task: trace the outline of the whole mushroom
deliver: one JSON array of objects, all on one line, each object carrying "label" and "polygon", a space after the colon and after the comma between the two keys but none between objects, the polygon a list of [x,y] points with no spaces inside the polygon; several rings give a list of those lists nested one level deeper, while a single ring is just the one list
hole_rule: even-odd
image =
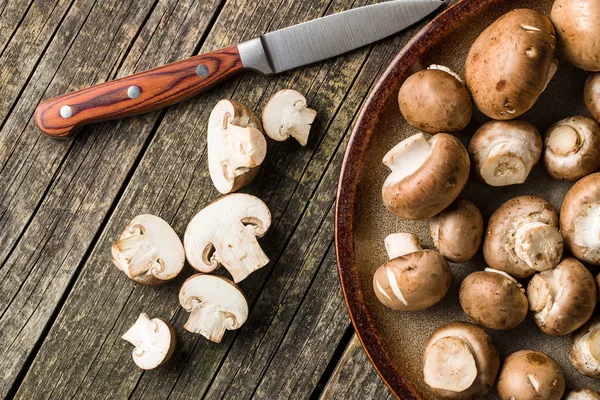
[{"label": "whole mushroom", "polygon": [[448,260],[456,263],[465,262],[472,258],[479,249],[482,241],[483,233],[483,220],[479,210],[470,200],[459,199],[453,203],[439,214],[433,217],[430,221],[430,233],[435,246],[439,251],[441,255]]},{"label": "whole mushroom", "polygon": [[537,351],[527,350],[522,350],[509,355],[505,360],[500,372],[497,385],[497,389],[501,399],[506,400],[518,399],[521,400],[560,400],[564,394],[565,388],[565,378],[561,367],[551,358],[545,354]]},{"label": "whole mushroom", "polygon": [[428,69],[419,71],[408,77],[399,90],[398,99],[401,112],[407,122],[422,131],[430,134],[458,132],[465,128],[471,119],[472,111],[472,103],[470,95],[463,81],[453,72],[444,66],[432,65]]},{"label": "whole mushroom", "polygon": [[150,319],[147,314],[141,313],[134,325],[121,337],[135,346],[132,352],[132,357],[136,365],[140,368],[146,370],[153,369],[167,362],[174,352],[176,344],[176,335],[173,326],[166,320],[159,318]]},{"label": "whole mushroom", "polygon": [[546,134],[544,157],[544,164],[548,173],[555,179],[566,180],[576,180],[596,171],[600,166],[600,126],[593,119],[582,116],[576,116],[561,120],[550,127]]},{"label": "whole mushroom", "polygon": [[596,316],[589,321],[578,330],[571,335],[571,347],[569,355],[572,364],[580,373],[591,377],[600,378],[600,317]]},{"label": "whole mushroom", "polygon": [[593,119],[600,123],[600,73],[593,73],[587,78],[584,88],[584,102],[589,113]]},{"label": "whole mushroom", "polygon": [[518,279],[527,278],[536,272],[543,271],[553,268],[560,262],[563,251],[563,238],[558,229],[558,217],[551,204],[539,197],[526,195],[514,198],[504,203],[490,218],[484,240],[483,252],[486,263],[492,268],[503,271]]},{"label": "whole mushroom", "polygon": [[600,393],[594,390],[590,389],[581,389],[577,390],[572,390],[566,395],[565,400],[600,400]]},{"label": "whole mushroom", "polygon": [[472,273],[463,280],[459,292],[459,300],[465,314],[476,323],[490,329],[503,330],[512,329],[521,323],[526,317],[528,308],[528,302],[521,284],[504,272],[486,268],[486,270]]},{"label": "whole mushroom", "polygon": [[598,22],[600,19],[600,2],[593,0],[556,0],[553,5],[551,12],[550,17],[556,29],[558,40],[565,58],[581,69],[592,71],[600,71],[600,26]]},{"label": "whole mushroom", "polygon": [[300,93],[291,89],[284,89],[274,94],[268,101],[264,108],[262,115],[262,123],[266,134],[272,139],[278,141],[283,141],[292,136],[303,146],[307,146],[308,138],[312,123],[316,117],[317,113],[314,109],[308,108],[306,98]]},{"label": "whole mushroom", "polygon": [[530,109],[544,90],[556,71],[557,65],[553,57],[556,44],[555,32],[552,23],[543,13],[529,9],[515,9],[505,14],[484,30],[474,42],[467,57],[465,69],[466,81],[474,102],[481,112],[494,119],[503,120],[516,118]]},{"label": "whole mushroom", "polygon": [[382,188],[382,195],[384,203],[390,212],[402,218],[416,220],[429,218],[439,213],[456,199],[466,184],[469,175],[470,165],[468,154],[461,142],[454,136],[442,133],[432,136],[428,141],[423,134],[419,133],[400,142],[385,155],[383,162],[391,171]]},{"label": "whole mushroom", "polygon": [[373,279],[374,292],[381,303],[390,308],[402,311],[413,311],[422,310],[439,302],[446,294],[450,286],[451,274],[449,267],[445,259],[435,251],[422,249],[415,235],[408,233],[396,233],[386,237],[385,244],[389,260],[376,270]]},{"label": "whole mushroom", "polygon": [[593,276],[585,266],[573,258],[566,258],[560,262],[556,268],[541,272],[533,276],[527,288],[527,292],[530,308],[534,313],[535,321],[542,331],[551,335],[566,335],[576,330],[588,321],[592,314],[596,305],[597,299],[596,283]]},{"label": "whole mushroom", "polygon": [[491,186],[504,186],[524,183],[533,168],[539,161],[543,146],[540,134],[532,124],[522,121],[491,121],[484,124],[475,132],[469,144],[469,152],[475,173],[478,177]]},{"label": "whole mushroom", "polygon": [[452,322],[436,330],[425,345],[423,371],[425,383],[433,389],[437,396],[446,399],[468,399],[479,398],[489,391],[493,385],[497,376],[500,364],[499,354],[489,334],[479,327],[470,323],[460,322]]}]

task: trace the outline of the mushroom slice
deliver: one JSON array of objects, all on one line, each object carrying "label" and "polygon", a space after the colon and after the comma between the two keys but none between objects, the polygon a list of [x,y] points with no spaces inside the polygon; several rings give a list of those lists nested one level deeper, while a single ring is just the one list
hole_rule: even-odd
[{"label": "mushroom slice", "polygon": [[196,274],[187,279],[182,286],[179,293],[179,300],[181,305],[190,315],[184,327],[188,331],[201,334],[209,340],[219,343],[223,336],[225,330],[237,330],[246,322],[248,315],[248,306],[246,298],[239,288],[232,282],[225,278],[218,276],[202,274]]},{"label": "mushroom slice", "polygon": [[263,134],[260,121],[256,114],[246,106],[233,100],[224,99],[219,101],[210,114],[208,126],[208,140],[207,138],[209,172],[214,185],[220,193],[225,194],[236,191],[250,183],[258,173],[259,167],[262,163],[266,155],[267,144]]},{"label": "mushroom slice", "polygon": [[519,196],[504,203],[490,218],[484,240],[483,252],[486,263],[494,269],[503,271],[518,279],[526,278],[537,272],[554,268],[561,260],[564,245],[562,236],[557,228],[558,222],[558,215],[550,203],[537,196]]},{"label": "mushroom slice", "polygon": [[113,263],[131,279],[141,285],[159,285],[175,278],[182,270],[185,259],[184,248],[178,236],[168,223],[159,217],[148,214],[143,214],[135,217],[126,227],[115,244],[111,248]]},{"label": "mushroom slice", "polygon": [[132,355],[134,362],[140,368],[146,370],[153,369],[163,364],[170,358],[174,351],[176,343],[176,335],[174,329],[170,323],[160,318],[149,319],[147,314],[141,313],[134,325],[121,337],[135,346]]},{"label": "mushroom slice", "polygon": [[544,154],[544,164],[548,173],[555,179],[566,180],[576,180],[596,171],[600,166],[600,126],[591,118],[580,116],[576,116],[564,119],[551,126],[546,134],[546,138]]},{"label": "mushroom slice", "polygon": [[570,360],[573,366],[581,373],[591,377],[600,378],[600,317],[596,316],[584,325],[571,336]]},{"label": "mushroom slice", "polygon": [[469,174],[470,162],[465,148],[457,138],[451,135],[440,133],[427,140],[423,134],[419,133],[404,140],[391,149],[384,157],[383,162],[391,171],[382,188],[382,195],[384,203],[390,212],[402,218],[414,220],[429,218],[439,213],[456,199],[466,184]]},{"label": "mushroom slice", "polygon": [[195,215],[189,223],[184,236],[184,246],[187,259],[191,266],[197,270],[205,273],[212,272],[221,264],[227,269],[236,283],[242,281],[251,273],[267,264],[269,260],[258,243],[257,239],[263,236],[269,228],[271,223],[271,214],[266,204],[256,197],[248,194],[232,194],[220,198],[207,206]]},{"label": "mushroom slice", "polygon": [[303,146],[307,146],[308,138],[312,123],[316,117],[317,113],[314,109],[308,108],[306,98],[300,93],[291,89],[284,89],[274,94],[268,101],[262,113],[262,121],[265,133],[272,139],[278,141],[283,141],[292,136]]},{"label": "mushroom slice", "polygon": [[590,115],[600,124],[600,73],[593,73],[587,78],[584,88],[584,101],[587,109]]},{"label": "mushroom slice", "polygon": [[539,161],[542,150],[542,140],[540,134],[532,124],[522,121],[491,121],[482,125],[474,134],[469,144],[469,151],[476,175],[490,186],[504,186],[524,183],[535,164]]},{"label": "mushroom slice", "polygon": [[597,300],[596,282],[589,270],[578,261],[572,258],[565,258],[556,268],[535,274],[529,283],[527,291],[530,308],[534,313],[534,317],[537,324],[545,333],[552,335],[566,335],[577,329],[587,322],[594,310]]},{"label": "mushroom slice", "polygon": [[446,294],[450,285],[451,273],[447,263],[440,254],[432,250],[423,250],[419,244],[418,239],[411,233],[398,233],[387,236],[385,240],[386,249],[390,260],[376,270],[373,279],[373,287],[376,295],[382,304],[392,309],[404,311],[413,311],[425,309],[439,302]]},{"label": "mushroom slice", "polygon": [[594,390],[590,389],[581,389],[577,390],[572,390],[566,395],[565,400],[600,400],[600,393]]}]

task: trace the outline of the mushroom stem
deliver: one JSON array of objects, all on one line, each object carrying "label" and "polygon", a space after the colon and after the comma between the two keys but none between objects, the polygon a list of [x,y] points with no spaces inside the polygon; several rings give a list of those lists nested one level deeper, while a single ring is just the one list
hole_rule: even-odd
[{"label": "mushroom stem", "polygon": [[[553,300],[557,290],[556,286],[557,282],[552,279],[553,275],[544,278],[541,274],[535,274],[531,280],[528,287],[528,298],[530,309],[535,312],[541,312],[546,309],[546,313],[552,306]],[[549,277],[549,280],[545,279]]]},{"label": "mushroom stem", "polygon": [[581,148],[583,143],[582,136],[576,126],[572,125],[561,125],[549,132],[547,139],[547,146],[550,151],[560,157],[566,157],[578,152]]},{"label": "mushroom stem", "polygon": [[123,238],[117,241],[114,246],[118,250],[118,254],[113,254],[126,262],[116,264],[119,267],[125,267],[124,271],[129,277],[133,278],[141,275],[145,273],[150,269],[157,258],[156,249],[147,242],[143,234],[137,229],[132,235]]},{"label": "mushroom stem", "polygon": [[461,337],[448,336],[438,340],[431,346],[426,354],[424,368],[423,370],[425,383],[434,389],[438,389],[456,392],[461,392],[469,388],[474,382],[478,374],[475,358],[473,351],[469,343]]},{"label": "mushroom stem", "polygon": [[399,182],[419,169],[425,161],[430,152],[431,148],[430,144],[425,138],[424,134],[416,134],[402,141],[392,148],[384,157],[383,162],[392,172],[386,180],[386,182]]},{"label": "mushroom stem", "polygon": [[482,165],[480,170],[480,174],[487,183],[493,186],[503,186],[511,184],[519,184],[524,182],[529,174],[532,166],[532,161],[529,153],[522,143],[515,141],[507,141],[494,146],[490,151],[488,157]]},{"label": "mushroom stem", "polygon": [[594,332],[590,334],[588,342],[588,346],[590,354],[595,358],[595,359],[600,361],[600,330],[595,330]]},{"label": "mushroom stem", "polygon": [[390,260],[404,255],[416,252],[422,250],[417,237],[411,233],[395,233],[387,236],[384,240],[385,246],[388,256]]},{"label": "mushroom stem", "polygon": [[600,256],[600,247],[599,242],[600,238],[599,234],[600,230],[600,204],[592,203],[587,205],[587,208],[581,217],[575,220],[573,232],[575,232],[577,245],[584,248],[587,248],[585,255],[587,259],[597,260]]},{"label": "mushroom stem", "polygon": [[126,333],[122,335],[122,339],[126,340],[136,347],[136,352],[140,346],[141,347],[143,342],[147,341],[150,336],[150,332],[156,329],[156,324],[154,324],[144,312],[138,318],[135,323]]},{"label": "mushroom stem", "polygon": [[187,330],[194,333],[198,333],[210,340],[219,343],[222,338],[228,325],[228,316],[220,309],[214,305],[204,304],[195,299],[192,298],[190,308],[190,315],[184,327]]},{"label": "mushroom stem", "polygon": [[563,238],[557,228],[542,222],[536,221],[532,221],[524,224],[518,227],[515,233],[515,254],[527,264],[531,268],[537,271],[544,271],[555,267],[558,263],[562,255],[563,243]]}]

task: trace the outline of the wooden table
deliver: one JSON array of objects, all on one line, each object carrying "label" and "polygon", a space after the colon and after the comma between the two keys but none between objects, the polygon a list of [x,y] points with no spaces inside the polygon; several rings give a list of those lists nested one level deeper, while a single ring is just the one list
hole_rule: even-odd
[{"label": "wooden table", "polygon": [[[335,0],[0,0],[0,396],[26,399],[187,398],[341,399],[392,398],[356,341],[339,285],[335,259],[333,210],[339,168],[352,125],[367,94],[385,67],[418,27],[383,42],[319,64],[271,77],[247,73],[185,103],[138,117],[86,127],[73,139],[58,141],[41,135],[31,117],[37,104],[44,99],[251,38],[265,32],[374,1]],[[206,156],[206,127],[209,113],[219,98],[233,98],[259,111],[273,92],[289,86],[307,95],[309,105],[319,111],[306,149],[293,140],[278,143],[269,139],[267,158],[256,181],[245,190],[265,200],[274,216],[271,230],[261,242],[272,263],[240,283],[251,305],[251,315],[241,330],[227,333],[219,345],[182,329],[188,315],[179,306],[177,294],[182,281],[193,272],[189,267],[173,282],[161,287],[137,286],[112,264],[109,248],[128,221],[137,214],[152,213],[163,217],[181,235],[191,216],[219,195],[209,179]],[[172,361],[158,369],[142,373],[131,360],[132,345],[119,338],[142,312],[172,320],[180,342]]]}]

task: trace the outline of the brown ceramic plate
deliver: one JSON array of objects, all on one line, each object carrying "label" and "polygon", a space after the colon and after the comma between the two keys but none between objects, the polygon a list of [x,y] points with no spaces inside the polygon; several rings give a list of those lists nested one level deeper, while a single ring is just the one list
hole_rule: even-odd
[{"label": "brown ceramic plate", "polygon": [[[403,120],[397,104],[397,94],[401,85],[410,73],[434,63],[446,65],[464,76],[464,60],[473,41],[482,30],[500,16],[511,9],[525,7],[537,9],[548,14],[554,0],[463,0],[445,11],[428,25],[399,53],[377,84],[364,107],[350,139],[343,164],[338,191],[336,218],[336,242],[339,272],[346,302],[356,330],[371,360],[386,383],[399,399],[436,398],[422,381],[422,354],[425,342],[436,328],[455,320],[467,321],[458,303],[458,287],[463,278],[472,271],[484,269],[484,260],[479,253],[470,263],[452,265],[453,284],[446,298],[435,306],[421,312],[405,313],[389,310],[378,302],[372,289],[372,277],[376,269],[387,260],[382,240],[390,233],[403,231],[417,234],[425,247],[432,247],[427,221],[406,221],[393,216],[386,209],[381,199],[381,187],[389,171],[381,162],[385,153],[401,140],[417,132]],[[559,119],[578,114],[586,115],[582,97],[583,86],[588,74],[568,64],[558,53],[559,70],[535,106],[521,118],[535,124],[541,133]],[[547,353],[561,364],[567,377],[568,386],[572,388],[587,387],[600,389],[599,381],[580,375],[568,361],[569,337],[547,337],[537,327],[529,315],[526,321],[511,331],[491,333],[503,357],[520,349],[535,349]],[[559,210],[562,199],[571,184],[555,181],[546,174],[542,165],[538,164],[524,185],[493,189],[471,178],[461,196],[475,202],[487,220],[497,207],[510,198],[525,194],[535,194],[547,199]],[[476,111],[469,126],[457,136],[466,144],[473,133],[487,118]],[[498,398],[493,390],[486,398]]]}]

